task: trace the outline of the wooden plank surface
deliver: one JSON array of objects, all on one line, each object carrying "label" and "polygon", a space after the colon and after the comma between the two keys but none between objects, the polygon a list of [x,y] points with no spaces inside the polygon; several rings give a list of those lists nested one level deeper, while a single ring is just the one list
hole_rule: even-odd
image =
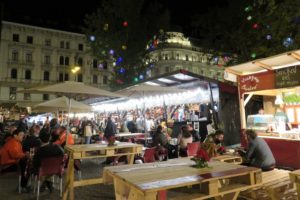
[{"label": "wooden plank surface", "polygon": [[145,192],[148,191],[158,190],[162,188],[166,189],[170,188],[174,188],[182,186],[195,184],[201,182],[206,182],[216,180],[221,177],[223,178],[242,175],[247,174],[251,172],[260,172],[260,169],[255,168],[251,168],[217,161],[213,161],[209,162],[209,168],[198,169],[191,166],[195,163],[188,158],[183,158],[181,159],[173,159],[166,162],[154,163],[142,164],[130,166],[126,166],[108,167],[104,168],[104,175],[108,170],[111,175],[123,180],[133,187],[134,187]]},{"label": "wooden plank surface", "polygon": [[129,148],[133,148],[135,147],[140,148],[144,147],[142,145],[138,144],[124,142],[120,142],[113,146],[109,146],[106,144],[89,144],[73,145],[69,145],[65,147],[66,151],[71,152],[79,152],[94,151],[99,150],[99,151],[103,150],[116,149]]}]

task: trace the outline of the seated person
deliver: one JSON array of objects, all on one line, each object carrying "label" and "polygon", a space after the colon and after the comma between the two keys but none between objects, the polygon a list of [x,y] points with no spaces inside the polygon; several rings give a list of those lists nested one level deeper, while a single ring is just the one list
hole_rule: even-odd
[{"label": "seated person", "polygon": [[195,142],[200,141],[200,137],[199,132],[195,130],[192,124],[189,124],[188,127],[189,132],[191,133],[193,138],[193,142]]},{"label": "seated person", "polygon": [[249,161],[250,166],[252,166],[260,168],[264,171],[266,171],[274,169],[275,165],[275,159],[268,145],[265,141],[265,140],[259,137],[257,137],[257,133],[253,130],[246,130],[245,133],[249,142],[248,147],[248,149],[245,154],[245,158]]},{"label": "seated person", "polygon": [[166,136],[162,131],[162,126],[160,125],[158,125],[157,129],[153,137],[153,146],[161,146],[166,147],[168,142],[168,140]]},{"label": "seated person", "polygon": [[18,164],[20,160],[21,159],[25,157],[25,153],[22,150],[22,143],[24,135],[24,132],[20,130],[16,129],[18,130],[13,131],[12,136],[8,138],[6,143],[4,145],[0,150],[0,165],[7,165],[7,166],[11,165]]},{"label": "seated person", "polygon": [[23,150],[24,152],[29,151],[30,151],[31,148],[35,148],[36,149],[40,147],[41,143],[40,138],[39,140],[39,135],[40,129],[39,125],[34,125],[30,128],[29,132],[29,134],[23,141]]},{"label": "seated person", "polygon": [[193,142],[193,138],[191,133],[189,131],[187,126],[182,126],[181,128],[181,132],[178,137],[179,149],[179,155],[183,157],[186,157],[187,155],[187,145],[188,143],[192,143]]},{"label": "seated person", "polygon": [[[54,143],[62,146],[63,147],[65,146],[66,142],[66,137],[67,133],[66,133],[67,131],[65,127],[63,126],[62,126],[58,128],[56,132],[56,134],[60,135],[59,136],[58,140],[52,142]],[[73,145],[75,143],[73,137],[71,133],[69,133],[68,136],[68,145]]]},{"label": "seated person", "polygon": [[206,150],[209,156],[210,157],[214,157],[218,155],[218,154],[222,154],[225,153],[225,148],[223,143],[224,139],[224,132],[221,130],[216,130],[216,132],[208,135],[207,136],[202,145],[202,148]]},{"label": "seated person", "polygon": [[[44,158],[59,156],[64,156],[64,151],[60,145],[49,143],[50,135],[50,134],[45,131],[42,131],[39,136],[42,143],[40,148],[37,151],[33,158],[33,165],[35,170],[38,171],[38,168],[39,170],[41,164],[41,160]],[[53,189],[53,187],[52,182],[50,178],[52,177],[46,177],[45,181],[44,182],[41,187],[42,191],[46,185],[51,193]]]}]

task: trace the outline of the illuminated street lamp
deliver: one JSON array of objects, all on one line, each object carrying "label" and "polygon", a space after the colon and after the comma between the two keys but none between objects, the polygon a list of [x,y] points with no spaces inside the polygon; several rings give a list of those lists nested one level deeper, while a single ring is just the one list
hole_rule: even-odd
[{"label": "illuminated street lamp", "polygon": [[79,66],[75,66],[75,67],[71,69],[73,70],[71,70],[75,77],[75,82],[76,80],[76,76],[77,72],[81,69],[80,68]]}]

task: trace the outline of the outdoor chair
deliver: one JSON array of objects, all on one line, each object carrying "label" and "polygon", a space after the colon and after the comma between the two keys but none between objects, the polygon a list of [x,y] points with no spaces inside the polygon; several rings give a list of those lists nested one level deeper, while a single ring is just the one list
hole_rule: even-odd
[{"label": "outdoor chair", "polygon": [[143,161],[144,163],[148,163],[155,162],[155,157],[156,149],[154,146],[153,148],[149,148],[145,149],[145,152],[143,156]]},{"label": "outdoor chair", "polygon": [[187,156],[194,156],[196,155],[198,150],[200,146],[200,142],[194,142],[192,143],[188,143],[187,146]]},{"label": "outdoor chair", "polygon": [[60,181],[59,189],[60,191],[60,196],[62,196],[62,176],[64,171],[64,167],[66,159],[66,156],[57,156],[53,157],[50,157],[42,159],[40,169],[39,167],[38,173],[36,177],[37,183],[37,200],[39,200],[40,190],[40,185],[42,177],[51,176],[55,175],[59,177]]}]

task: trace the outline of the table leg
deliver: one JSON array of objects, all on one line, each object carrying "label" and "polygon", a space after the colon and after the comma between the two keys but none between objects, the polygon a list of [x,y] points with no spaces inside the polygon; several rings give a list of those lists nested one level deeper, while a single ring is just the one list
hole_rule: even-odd
[{"label": "table leg", "polygon": [[74,159],[70,156],[69,158],[67,172],[66,177],[66,181],[62,198],[63,200],[67,200],[68,198],[68,193],[69,195],[69,199],[72,200],[74,199],[74,190],[73,186],[74,182]]},{"label": "table leg", "polygon": [[127,158],[128,164],[133,164],[134,162],[134,156],[136,155],[132,154],[129,154],[131,155],[127,155]]},{"label": "table leg", "polygon": [[217,200],[236,200],[237,199],[240,192],[241,191],[237,191],[235,192],[223,195],[222,197],[220,196],[214,198]]}]

